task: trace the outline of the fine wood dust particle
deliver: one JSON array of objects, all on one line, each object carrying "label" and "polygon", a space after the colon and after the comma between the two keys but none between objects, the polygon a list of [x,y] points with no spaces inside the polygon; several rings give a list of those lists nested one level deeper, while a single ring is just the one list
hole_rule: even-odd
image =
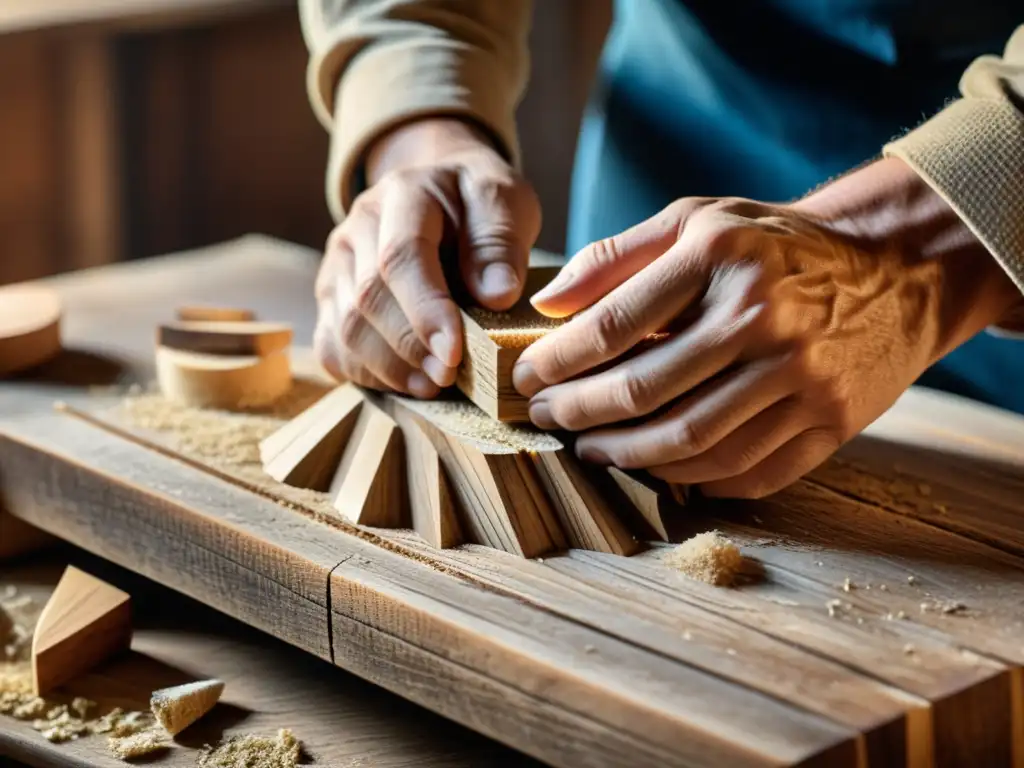
[{"label": "fine wood dust particle", "polygon": [[162,729],[150,728],[134,734],[120,737],[115,736],[108,739],[108,746],[112,754],[119,759],[126,761],[148,755],[170,748],[165,733]]},{"label": "fine wood dust particle", "polygon": [[717,586],[729,586],[733,584],[742,567],[743,557],[738,547],[730,540],[716,530],[695,535],[671,551],[665,558],[665,564],[678,570],[690,577]]},{"label": "fine wood dust particle", "polygon": [[196,765],[200,768],[297,768],[301,755],[301,744],[289,729],[281,729],[274,738],[250,734],[232,738],[215,748],[207,746],[200,755]]},{"label": "fine wood dust particle", "polygon": [[527,302],[523,302],[506,312],[492,312],[479,307],[472,307],[465,311],[487,334],[494,343],[501,347],[521,349],[528,346],[549,332],[565,323],[564,318],[552,318],[542,315]]}]

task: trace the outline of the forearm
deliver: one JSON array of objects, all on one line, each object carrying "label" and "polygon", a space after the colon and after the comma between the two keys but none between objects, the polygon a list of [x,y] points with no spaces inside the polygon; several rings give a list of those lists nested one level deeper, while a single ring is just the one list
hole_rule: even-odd
[{"label": "forearm", "polygon": [[367,150],[376,139],[413,119],[456,116],[475,123],[511,162],[519,162],[514,113],[526,83],[529,63],[527,41],[533,0],[466,0],[443,3],[427,0],[299,0],[304,33],[311,55],[308,74],[309,93],[316,115],[332,134],[326,192],[333,216],[340,221],[359,188],[359,181]]},{"label": "forearm", "polygon": [[939,328],[932,357],[938,359],[987,327],[1001,322],[1023,301],[1020,292],[997,261],[947,201],[907,164],[897,158],[886,158],[845,176],[795,204],[796,208],[825,222],[830,229],[850,238],[864,249],[881,253],[899,253],[908,269],[932,268],[938,287]]}]

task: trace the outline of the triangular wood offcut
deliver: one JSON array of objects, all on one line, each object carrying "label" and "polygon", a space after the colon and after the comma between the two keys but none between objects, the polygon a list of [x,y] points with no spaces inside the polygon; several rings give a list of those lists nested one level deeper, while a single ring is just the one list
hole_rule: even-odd
[{"label": "triangular wood offcut", "polygon": [[159,346],[190,352],[219,355],[264,356],[287,349],[292,342],[293,334],[292,328],[288,324],[248,321],[210,322],[179,322],[159,326],[157,340]]},{"label": "triangular wood offcut", "polygon": [[462,535],[449,483],[437,452],[427,436],[414,424],[410,424],[403,432],[406,450],[406,466],[412,526],[428,543],[437,548],[450,548],[462,543]]},{"label": "triangular wood offcut", "polygon": [[32,652],[33,682],[36,695],[41,695],[88,671],[117,653],[128,649],[131,641],[130,598],[128,594],[70,565],[65,571],[40,616],[33,639]]},{"label": "triangular wood offcut", "polygon": [[248,309],[200,305],[180,306],[175,314],[178,320],[184,322],[247,322],[256,320],[256,313]]},{"label": "triangular wood offcut", "polygon": [[[650,534],[663,541],[668,541],[669,537],[663,518],[663,494],[656,489],[653,482],[646,482],[647,478],[642,478],[614,467],[608,467],[608,473],[639,514]],[[666,486],[665,493],[669,492]]]},{"label": "triangular wood offcut", "polygon": [[171,736],[175,736],[209,712],[218,702],[225,686],[221,680],[203,680],[159,690],[153,692],[150,703],[151,709],[157,720]]},{"label": "triangular wood offcut", "polygon": [[604,497],[586,476],[582,467],[567,450],[535,454],[535,459],[543,482],[553,502],[569,538],[570,547],[623,555],[633,555],[639,548],[639,544],[608,504]]},{"label": "triangular wood offcut", "polygon": [[315,404],[265,440],[264,445],[271,441],[277,444],[265,449],[266,454],[276,451],[272,457],[264,463],[264,471],[275,480],[289,485],[320,491],[328,490],[363,407],[363,394],[352,385],[344,385],[326,394]]},{"label": "triangular wood offcut", "polygon": [[406,472],[401,432],[393,419],[371,402],[365,401],[362,407],[330,486],[330,490],[335,508],[351,521],[363,525],[387,528],[404,527],[407,523],[407,493]]}]

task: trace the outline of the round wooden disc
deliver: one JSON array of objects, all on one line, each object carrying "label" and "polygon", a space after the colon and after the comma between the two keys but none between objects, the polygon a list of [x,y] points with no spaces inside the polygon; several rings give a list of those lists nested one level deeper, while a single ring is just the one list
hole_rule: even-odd
[{"label": "round wooden disc", "polygon": [[13,285],[0,288],[0,377],[35,367],[56,356],[61,350],[60,328],[61,304],[58,294],[50,289],[32,285]]},{"label": "round wooden disc", "polygon": [[158,382],[165,397],[194,407],[233,410],[262,407],[271,403],[288,392],[292,384],[291,366],[287,349],[264,356],[221,356],[190,352],[158,346],[156,350],[156,363]]}]

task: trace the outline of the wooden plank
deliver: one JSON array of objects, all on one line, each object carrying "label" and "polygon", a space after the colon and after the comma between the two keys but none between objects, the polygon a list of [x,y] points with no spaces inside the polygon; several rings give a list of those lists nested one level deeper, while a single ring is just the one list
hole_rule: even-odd
[{"label": "wooden plank", "polygon": [[[335,657],[336,663],[368,675],[367,665],[390,668],[389,687],[463,722],[476,723],[493,690],[492,670],[472,668],[505,653],[519,683],[535,680],[528,692],[548,702],[547,725],[573,747],[555,750],[552,742],[524,743],[537,710],[504,710],[499,719],[508,729],[496,735],[555,765],[570,765],[566,757],[587,744],[597,746],[585,765],[625,765],[614,754],[655,755],[663,765],[687,765],[691,755],[720,756],[733,765],[793,763],[854,765],[854,731],[703,674],[574,622],[525,608],[521,603],[382,550],[377,544],[295,517],[295,512],[71,419],[39,415],[4,424],[7,435],[0,439],[0,472],[13,507],[30,520],[100,554],[169,585],[294,644],[329,658],[322,644],[331,636],[348,644],[363,636],[359,652]],[[407,670],[414,662],[417,670],[470,670],[443,700],[409,682]],[[414,661],[403,655],[386,662],[378,656],[372,638],[408,644]],[[479,647],[453,663],[443,655],[461,649],[443,643],[443,637],[478,637]],[[509,631],[534,625],[529,654],[514,648]],[[481,631],[474,616],[485,612],[489,621],[501,621],[500,641]],[[341,631],[338,614],[356,622],[371,634]],[[422,601],[433,595],[439,614],[424,613]],[[579,661],[588,644],[598,649],[599,659]],[[607,677],[600,659],[623,665]],[[417,633],[426,624],[441,637],[425,638]],[[158,489],[145,487],[145,478],[160,478]],[[713,705],[691,694],[705,690]],[[44,434],[46,449],[30,446]],[[325,577],[337,568],[328,593]],[[584,736],[579,726],[597,720]],[[412,593],[401,584],[420,584]]]},{"label": "wooden plank", "polygon": [[[146,709],[152,690],[186,680],[217,678],[227,685],[221,703],[174,742],[172,748],[161,756],[157,764],[171,768],[194,768],[201,746],[245,733],[274,734],[282,727],[293,730],[314,765],[386,768],[474,768],[541,768],[536,762],[347,673],[225,617],[180,595],[71,549],[71,561],[134,595],[138,610],[132,652],[70,685],[65,692],[95,700],[101,711],[116,705],[132,711]],[[111,755],[103,736],[60,744],[49,744],[27,723],[0,716],[0,762],[14,760],[38,768],[123,768],[126,764]],[[0,593],[9,585],[41,605],[47,600],[68,559],[43,558],[0,568]]]}]

